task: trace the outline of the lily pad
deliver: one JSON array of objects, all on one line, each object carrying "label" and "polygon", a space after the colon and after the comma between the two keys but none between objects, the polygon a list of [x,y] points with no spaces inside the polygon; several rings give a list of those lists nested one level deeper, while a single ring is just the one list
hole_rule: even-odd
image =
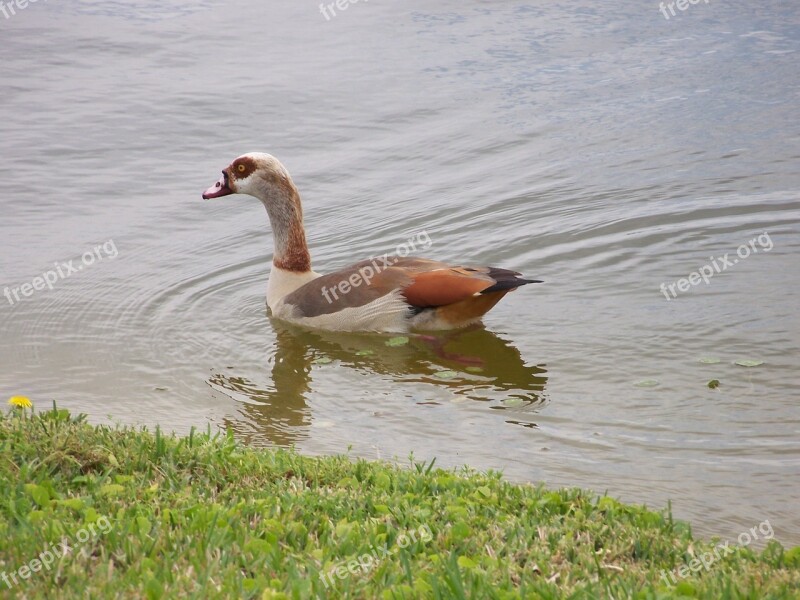
[{"label": "lily pad", "polygon": [[721,360],[717,358],[711,357],[702,357],[704,358],[700,358],[698,362],[705,364],[717,364],[721,362]]},{"label": "lily pad", "polygon": [[405,336],[397,336],[399,337],[394,337],[390,339],[385,344],[390,347],[397,347],[405,345],[409,343],[409,338]]},{"label": "lily pad", "polygon": [[334,360],[329,357],[322,357],[315,359],[312,364],[329,364],[333,362],[333,361]]},{"label": "lily pad", "polygon": [[648,380],[643,380],[636,383],[635,384],[636,387],[647,388],[651,388],[660,385],[659,381],[652,379],[646,379]]},{"label": "lily pad", "polygon": [[509,408],[514,408],[523,405],[523,400],[519,398],[509,398],[502,402],[503,406]]},{"label": "lily pad", "polygon": [[719,387],[721,382],[717,379],[711,379],[707,384],[707,386],[711,389],[715,389]]},{"label": "lily pad", "polygon": [[455,371],[449,370],[441,370],[443,371],[437,371],[432,375],[441,379],[454,379],[460,375]]},{"label": "lily pad", "polygon": [[373,355],[375,351],[369,350],[361,350],[357,352],[356,351],[356,356],[366,356]]},{"label": "lily pad", "polygon": [[481,373],[485,370],[483,368],[474,366],[466,367],[466,371],[473,373]]},{"label": "lily pad", "polygon": [[739,360],[735,361],[735,364],[740,366],[747,367],[754,367],[759,366],[764,364],[764,361],[758,360],[742,359],[744,360]]}]

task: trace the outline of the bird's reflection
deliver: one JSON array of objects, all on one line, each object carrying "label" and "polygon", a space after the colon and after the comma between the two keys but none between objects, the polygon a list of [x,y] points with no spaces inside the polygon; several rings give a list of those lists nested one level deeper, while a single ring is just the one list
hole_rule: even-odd
[{"label": "bird's reflection", "polygon": [[228,418],[224,423],[248,444],[290,446],[307,437],[313,415],[306,401],[312,390],[314,368],[329,364],[354,370],[365,376],[377,375],[391,378],[398,386],[410,383],[436,386],[436,390],[456,397],[485,402],[493,409],[514,411],[508,422],[536,428],[529,418],[545,403],[546,365],[526,366],[518,349],[506,340],[480,326],[458,331],[428,335],[389,336],[308,330],[272,319],[276,334],[274,352],[268,362],[272,363],[271,384],[259,386],[247,378],[222,372],[215,373],[208,382],[212,387],[240,401],[241,418]]}]

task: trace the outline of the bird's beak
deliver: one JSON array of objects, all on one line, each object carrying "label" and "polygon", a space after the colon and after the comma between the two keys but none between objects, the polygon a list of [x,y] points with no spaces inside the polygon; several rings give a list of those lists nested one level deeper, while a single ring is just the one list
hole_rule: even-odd
[{"label": "bird's beak", "polygon": [[232,194],[234,193],[228,185],[228,174],[223,170],[222,176],[216,183],[205,191],[202,195],[203,199],[208,199],[217,198]]}]

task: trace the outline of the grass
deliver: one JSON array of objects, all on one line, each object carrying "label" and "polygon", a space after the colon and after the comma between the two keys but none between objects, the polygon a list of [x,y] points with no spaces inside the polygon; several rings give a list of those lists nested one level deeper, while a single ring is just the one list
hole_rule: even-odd
[{"label": "grass", "polygon": [[[713,551],[714,543],[693,539],[689,525],[673,520],[667,511],[655,512],[575,489],[554,490],[505,482],[497,473],[451,472],[412,462],[411,469],[343,457],[308,458],[291,451],[247,449],[228,436],[193,433],[184,439],[139,429],[93,426],[61,409],[32,415],[20,408],[0,417],[0,570],[12,585],[0,580],[0,597],[173,598],[627,598],[800,598],[800,548],[785,550],[774,540],[761,553],[739,546],[704,569],[669,584],[662,575]],[[72,549],[62,554],[64,541]]]}]

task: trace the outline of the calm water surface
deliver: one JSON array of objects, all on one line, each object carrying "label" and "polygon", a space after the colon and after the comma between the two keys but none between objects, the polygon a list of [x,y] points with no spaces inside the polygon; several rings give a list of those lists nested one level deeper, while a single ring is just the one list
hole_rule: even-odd
[{"label": "calm water surface", "polygon": [[[0,103],[0,286],[14,288],[100,245],[94,263],[15,303],[0,297],[0,394],[28,394],[41,408],[52,401],[99,422],[157,425],[184,433],[191,426],[231,427],[248,444],[292,446],[311,454],[346,452],[372,458],[437,458],[437,465],[502,469],[511,480],[582,486],[660,508],[671,500],[676,516],[692,520],[697,533],[732,538],[767,518],[785,544],[800,544],[800,379],[798,375],[800,272],[800,4],[785,1],[699,3],[666,21],[654,2],[361,2],[327,21],[314,2],[48,1],[1,20]],[[387,347],[387,337],[306,332],[269,320],[264,298],[273,242],[264,209],[257,200],[241,195],[203,203],[199,196],[233,157],[251,150],[272,152],[288,166],[301,190],[315,269],[323,272],[387,251],[424,230],[431,238],[430,258],[515,268],[547,282],[509,295],[479,327]],[[746,258],[668,301],[661,289],[757,238]],[[760,367],[736,366],[738,360],[765,361]]]}]

